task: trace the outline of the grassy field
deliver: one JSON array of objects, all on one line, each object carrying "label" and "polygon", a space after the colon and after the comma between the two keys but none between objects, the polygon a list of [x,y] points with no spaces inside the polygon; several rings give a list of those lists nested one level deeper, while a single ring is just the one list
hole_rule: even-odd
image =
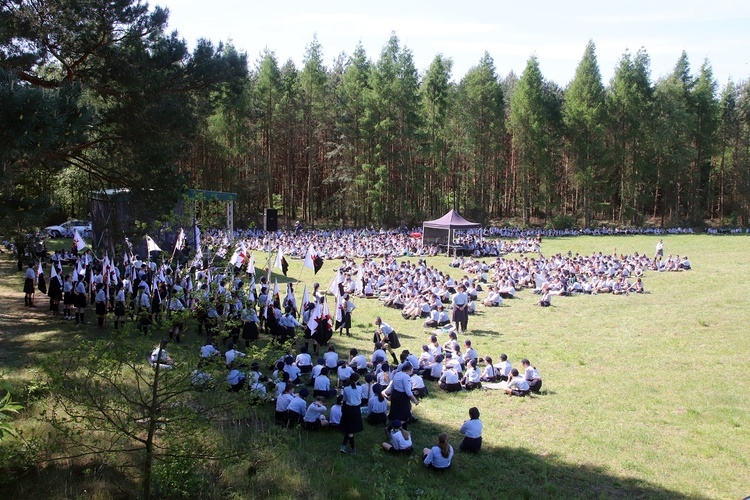
[{"label": "grassy field", "polygon": [[[478,314],[469,320],[469,335],[480,355],[507,353],[515,367],[526,356],[538,367],[545,382],[541,396],[511,399],[493,390],[446,394],[429,384],[430,394],[414,411],[419,420],[412,428],[416,450],[434,443],[439,432],[447,431],[456,450],[460,441],[458,429],[473,405],[480,409],[485,428],[483,452],[477,456],[456,455],[453,468],[447,475],[430,474],[413,459],[386,456],[378,447],[385,437],[382,428],[368,427],[357,436],[359,455],[339,455],[340,434],[313,433],[262,426],[247,439],[266,440],[276,446],[262,464],[250,471],[238,466],[224,469],[206,496],[217,498],[545,498],[740,498],[750,495],[750,372],[748,368],[750,309],[746,306],[750,291],[750,239],[745,236],[664,236],[665,253],[688,254],[694,270],[676,273],[647,273],[644,280],[648,294],[621,296],[601,295],[554,298],[552,308],[535,308],[536,296],[524,290],[498,310],[478,307]],[[38,376],[34,360],[70,345],[72,324],[46,316],[43,308],[31,311],[22,307],[22,276],[7,258],[0,258],[0,364],[23,402],[30,402]],[[86,463],[70,463],[28,472],[2,484],[12,493],[27,498],[125,498],[132,494],[133,479],[116,471],[100,469],[85,475]],[[419,321],[403,321],[397,311],[381,307],[376,300],[355,300],[353,337],[332,338],[341,355],[353,346],[370,353],[374,317],[379,315],[399,332],[403,347],[418,353],[426,338]],[[653,254],[656,236],[545,238],[543,254],[609,252]],[[337,262],[327,262],[316,277],[298,261],[291,261],[289,277],[329,284]],[[15,422],[20,429],[44,428],[37,415],[38,400]],[[169,352],[175,357],[201,345],[193,327],[187,341]],[[448,271],[447,258],[431,258],[429,263]],[[273,415],[271,406],[257,409],[261,421]],[[89,326],[86,337],[106,336]]]}]

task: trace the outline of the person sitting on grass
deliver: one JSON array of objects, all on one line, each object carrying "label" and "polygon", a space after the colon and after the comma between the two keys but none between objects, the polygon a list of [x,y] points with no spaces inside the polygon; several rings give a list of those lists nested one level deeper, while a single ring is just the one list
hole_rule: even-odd
[{"label": "person sitting on grass", "polygon": [[446,433],[440,433],[438,437],[438,441],[437,445],[430,448],[424,448],[423,453],[423,462],[427,468],[437,471],[444,471],[450,468],[454,452],[453,448],[448,441],[448,437]]},{"label": "person sitting on grass", "polygon": [[460,382],[459,376],[456,370],[454,365],[446,365],[440,379],[439,380],[438,384],[441,389],[450,392],[458,392],[462,390],[462,386]]},{"label": "person sitting on grass", "polygon": [[323,367],[321,372],[319,376],[315,377],[313,394],[316,398],[318,397],[322,397],[327,399],[333,397],[336,393],[336,391],[330,387],[330,380],[328,376],[329,370],[327,367]]},{"label": "person sitting on grass", "polygon": [[459,447],[462,452],[467,452],[476,453],[480,451],[482,442],[482,431],[483,425],[481,420],[479,420],[480,414],[478,408],[472,407],[469,411],[470,420],[465,420],[460,429],[460,433],[465,436]]},{"label": "person sitting on grass", "polygon": [[382,389],[377,385],[374,390],[374,396],[368,400],[368,409],[367,422],[372,425],[384,425],[387,420],[387,415],[388,403]]},{"label": "person sitting on grass", "polygon": [[412,392],[415,397],[419,399],[428,395],[428,390],[425,384],[422,376],[414,371],[413,370],[410,379],[412,388]]},{"label": "person sitting on grass", "polygon": [[443,372],[443,360],[444,358],[442,354],[438,354],[435,359],[435,361],[428,366],[425,370],[423,374],[423,379],[428,380],[434,381],[438,381],[441,379]]},{"label": "person sitting on grass", "polygon": [[530,394],[530,390],[529,385],[525,378],[519,375],[518,369],[513,368],[509,377],[507,387],[504,389],[505,393],[511,396],[524,397]]},{"label": "person sitting on grass", "polygon": [[306,397],[310,394],[307,388],[303,387],[295,396],[288,406],[287,413],[287,423],[288,427],[294,427],[298,424],[302,423],[307,411]]},{"label": "person sitting on grass", "polygon": [[288,422],[287,413],[289,406],[295,397],[294,392],[294,384],[287,382],[284,389],[283,393],[276,398],[275,419],[276,423],[286,427]]},{"label": "person sitting on grass", "polygon": [[413,445],[411,435],[408,431],[402,428],[402,422],[397,419],[392,421],[391,425],[388,429],[388,433],[390,437],[390,443],[381,443],[384,450],[397,454],[409,454],[413,452]]},{"label": "person sitting on grass", "polygon": [[551,295],[549,285],[548,283],[545,283],[542,288],[542,298],[538,301],[536,305],[543,307],[547,307],[551,306]]},{"label": "person sitting on grass", "polygon": [[525,370],[524,377],[528,383],[530,391],[536,394],[539,394],[542,386],[542,380],[540,375],[536,367],[531,365],[528,359],[522,359],[522,364]]},{"label": "person sitting on grass", "polygon": [[499,307],[502,303],[502,298],[500,295],[498,287],[494,285],[491,289],[487,296],[482,302],[485,307]]},{"label": "person sitting on grass", "polygon": [[314,431],[328,426],[328,422],[324,415],[327,410],[325,403],[325,398],[321,397],[317,397],[308,407],[303,420],[304,429]]},{"label": "person sitting on grass", "polygon": [[493,364],[492,358],[489,356],[485,356],[484,360],[485,362],[485,366],[480,376],[480,381],[485,382],[497,382],[497,373],[496,369]]},{"label": "person sitting on grass", "polygon": [[495,367],[498,381],[507,381],[510,375],[512,368],[511,363],[507,359],[507,355],[504,353],[500,353],[500,361]]},{"label": "person sitting on grass", "polygon": [[338,395],[336,399],[335,403],[331,408],[329,414],[328,422],[331,429],[336,430],[339,428],[342,416],[343,410],[342,406],[343,400],[343,395]]},{"label": "person sitting on grass", "polygon": [[151,353],[149,357],[149,362],[153,368],[158,364],[160,369],[171,369],[175,363],[172,359],[167,353],[166,348],[168,343],[168,339],[163,339],[156,347]]},{"label": "person sitting on grass", "polygon": [[477,364],[477,359],[473,359],[469,361],[467,369],[465,374],[462,379],[461,384],[465,390],[472,390],[476,389],[481,388],[480,374],[476,368]]}]

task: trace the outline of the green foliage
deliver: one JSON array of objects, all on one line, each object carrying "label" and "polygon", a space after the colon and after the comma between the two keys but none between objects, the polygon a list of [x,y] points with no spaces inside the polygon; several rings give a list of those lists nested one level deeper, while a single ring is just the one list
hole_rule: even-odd
[{"label": "green foliage", "polygon": [[9,386],[4,380],[0,379],[0,388],[6,393],[0,400],[0,440],[9,435],[15,435],[15,432],[11,423],[11,417],[19,412],[23,407],[19,404],[13,401]]},{"label": "green foliage", "polygon": [[575,216],[562,214],[553,217],[549,223],[549,227],[556,229],[568,229],[573,228],[577,226]]}]

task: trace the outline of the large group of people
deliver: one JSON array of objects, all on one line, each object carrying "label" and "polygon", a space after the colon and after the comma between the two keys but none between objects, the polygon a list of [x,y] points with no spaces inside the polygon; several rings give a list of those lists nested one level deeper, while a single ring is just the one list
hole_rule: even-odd
[{"label": "large group of people", "polygon": [[[168,334],[147,356],[149,364],[160,369],[171,370],[175,363],[166,351],[170,341],[179,343],[188,317],[195,318],[199,335],[207,336],[192,378],[197,389],[223,387],[230,391],[249,391],[261,401],[273,401],[275,421],[284,426],[300,426],[307,430],[336,429],[342,433],[341,453],[356,453],[355,436],[364,429],[363,422],[386,427],[388,439],[381,447],[389,453],[412,453],[414,440],[409,426],[417,420],[412,411],[432,389],[450,393],[491,387],[517,398],[541,391],[542,379],[536,367],[525,358],[514,368],[504,352],[495,364],[490,353],[479,354],[468,337],[470,316],[480,307],[499,307],[526,289],[540,295],[539,306],[550,306],[553,296],[608,293],[616,294],[643,293],[645,272],[688,270],[691,266],[687,256],[665,255],[662,239],[653,258],[642,254],[558,254],[546,258],[541,252],[541,233],[514,232],[515,241],[488,241],[471,232],[461,236],[461,244],[470,251],[468,256],[455,256],[449,266],[454,276],[427,263],[427,256],[434,250],[417,245],[412,234],[345,230],[327,232],[243,233],[235,245],[245,251],[276,252],[302,259],[312,245],[327,259],[338,259],[336,279],[326,291],[316,282],[299,304],[292,284],[282,293],[267,274],[256,279],[256,266],[231,264],[222,269],[209,265],[214,259],[197,262],[195,266],[162,264],[130,254],[117,260],[91,252],[56,252],[48,262],[30,263],[24,277],[25,305],[34,308],[36,289],[49,295],[51,313],[84,325],[86,308],[94,306],[100,329],[113,317],[116,330],[130,320],[146,335],[153,324],[166,322]],[[416,353],[404,348],[395,329],[378,316],[374,321],[371,357],[353,349],[342,355],[330,341],[335,332],[349,336],[358,299],[380,301],[384,307],[399,309],[405,319],[421,320],[431,337]],[[266,371],[258,361],[249,362],[243,350],[264,334],[284,347],[295,346]],[[471,408],[468,419],[461,427],[461,451],[476,452],[482,447],[482,426],[477,408]],[[424,464],[435,469],[449,468],[454,451],[445,434],[439,435],[436,446],[422,450]],[[205,243],[218,255],[225,246],[226,234],[208,232]],[[218,362],[226,371],[220,380],[208,367]],[[440,334],[448,334],[447,343],[437,341]],[[327,291],[335,294],[329,310]],[[519,253],[514,259],[504,257],[507,253]]]},{"label": "large group of people", "polygon": [[[436,335],[431,336],[429,344],[423,345],[419,355],[403,348],[397,357],[396,352],[401,346],[395,331],[378,317],[373,321],[373,353],[368,357],[355,348],[341,354],[333,343],[328,343],[324,353],[316,360],[309,354],[309,344],[302,338],[280,357],[268,371],[262,370],[259,361],[250,362],[231,340],[222,350],[215,338],[209,337],[200,350],[200,362],[193,374],[193,383],[200,389],[221,386],[230,391],[249,391],[260,400],[272,402],[275,422],[285,427],[299,427],[311,431],[333,428],[342,434],[340,449],[342,454],[357,454],[355,436],[364,430],[364,423],[385,428],[388,440],[381,444],[384,451],[395,454],[409,454],[414,452],[414,437],[410,425],[417,422],[413,410],[430,391],[425,381],[433,381],[433,389],[451,392],[481,389],[483,383],[493,383],[510,396],[524,397],[541,391],[542,380],[538,370],[526,359],[521,360],[522,372],[512,366],[506,354],[500,354],[496,364],[489,355],[481,356],[467,337],[460,344],[457,331],[451,331],[446,342],[441,344]],[[464,436],[459,449],[464,452],[479,452],[482,445],[482,425],[477,407],[469,409],[469,418],[460,426],[459,433]],[[424,449],[422,459],[426,467],[438,470],[450,468],[453,450],[445,433],[439,435],[436,446]],[[165,352],[169,339],[164,339],[150,355],[150,362],[163,368],[171,368],[173,361]],[[226,364],[226,381],[214,379],[205,367],[210,362]]]}]

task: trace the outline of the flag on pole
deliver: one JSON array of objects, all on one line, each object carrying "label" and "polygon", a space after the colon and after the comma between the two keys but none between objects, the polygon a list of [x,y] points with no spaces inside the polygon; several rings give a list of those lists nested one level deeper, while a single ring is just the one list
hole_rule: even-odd
[{"label": "flag on pole", "polygon": [[327,321],[329,328],[333,328],[332,320],[327,303],[328,302],[323,302],[322,318],[320,318],[326,321]]},{"label": "flag on pole", "polygon": [[199,248],[201,244],[201,232],[198,226],[196,226],[198,225],[194,226],[194,234],[195,244],[196,248]]},{"label": "flag on pole", "polygon": [[185,247],[186,240],[186,236],[184,231],[185,230],[181,228],[180,232],[176,241],[175,246],[173,253],[177,251],[178,250],[183,250]]},{"label": "flag on pole", "polygon": [[41,260],[40,260],[38,264],[37,271],[36,270],[37,277],[43,275],[44,273]]},{"label": "flag on pole", "polygon": [[307,305],[310,301],[306,283],[303,290],[302,303],[302,311],[306,311]]},{"label": "flag on pole", "polygon": [[59,277],[56,268],[56,263],[53,262],[51,268],[50,280],[57,278],[58,278],[59,281],[62,282]]},{"label": "flag on pole", "polygon": [[77,251],[81,251],[87,246],[77,229],[74,229],[73,242],[75,246]]},{"label": "flag on pole", "polygon": [[251,254],[249,258],[248,259],[246,270],[247,273],[252,275],[253,277],[253,281],[254,283],[255,269],[255,260],[254,255]]},{"label": "flag on pole", "polygon": [[340,285],[343,281],[341,276],[340,269],[337,269],[336,274],[334,278],[329,286],[327,291],[337,297],[342,294],[340,294]]},{"label": "flag on pole", "polygon": [[335,319],[337,324],[342,323],[343,319],[343,311],[346,306],[343,296],[337,295],[336,315]]},{"label": "flag on pole", "polygon": [[228,263],[236,267],[240,267],[242,265],[243,259],[243,252],[242,245],[239,245],[236,249],[234,253],[232,255]]},{"label": "flag on pole", "polygon": [[284,300],[284,304],[287,305],[291,305],[293,309],[296,309],[296,299],[295,299],[291,283],[287,283],[287,292]]},{"label": "flag on pole", "polygon": [[194,267],[198,269],[201,269],[203,264],[203,255],[200,246],[198,246],[192,263],[192,267]]},{"label": "flag on pole", "polygon": [[284,276],[287,276],[289,264],[286,260],[281,247],[279,247],[277,252],[276,259],[274,265],[275,268],[281,269]]},{"label": "flag on pole", "polygon": [[323,264],[323,259],[317,253],[312,245],[310,245],[304,261],[303,266],[314,270],[314,275],[319,271]]},{"label": "flag on pole", "polygon": [[318,319],[322,312],[320,304],[316,304],[314,311],[311,313],[307,322],[307,326],[313,334],[315,332],[318,326]]},{"label": "flag on pole", "polygon": [[363,293],[364,287],[364,262],[361,266],[360,264],[356,277],[355,287],[355,291],[359,293]]},{"label": "flag on pole", "polygon": [[158,252],[162,252],[162,250],[150,236],[146,235],[145,237],[147,246],[147,250],[149,254],[152,252],[156,251]]}]

